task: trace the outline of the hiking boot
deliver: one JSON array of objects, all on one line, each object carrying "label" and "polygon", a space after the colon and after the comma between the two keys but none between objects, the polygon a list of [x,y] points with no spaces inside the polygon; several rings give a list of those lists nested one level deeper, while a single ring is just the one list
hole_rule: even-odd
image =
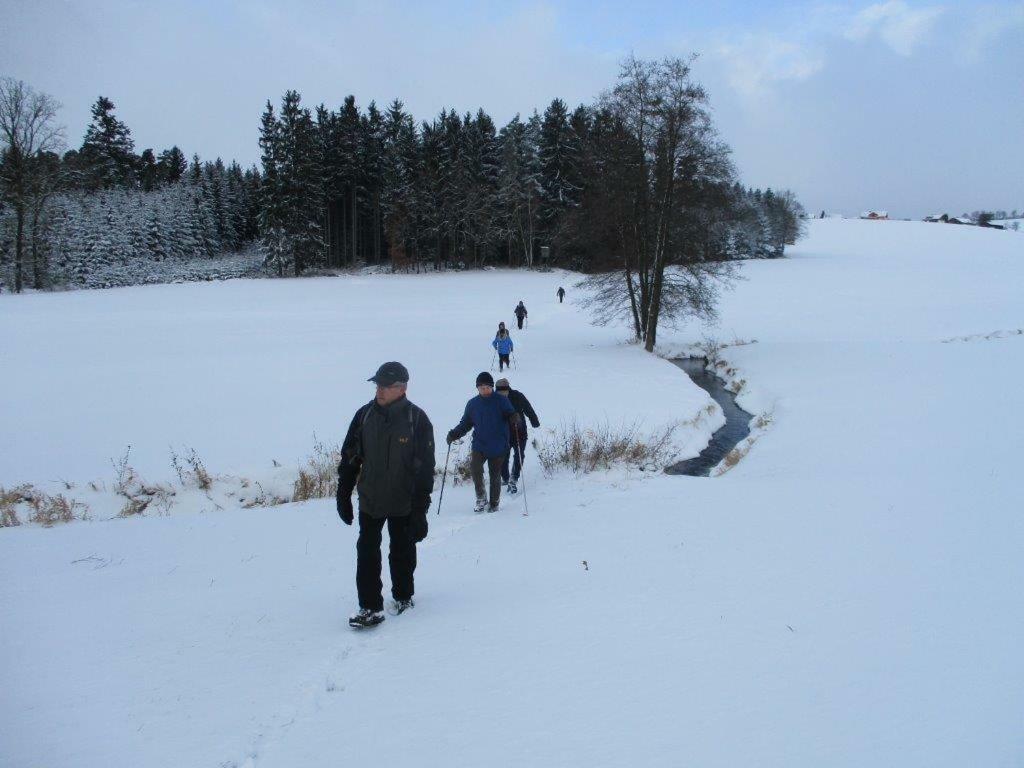
[{"label": "hiking boot", "polygon": [[488,507],[488,512],[492,513],[497,511],[499,507],[499,501],[491,501]]},{"label": "hiking boot", "polygon": [[475,505],[474,512],[478,513],[482,513],[485,509],[487,505],[487,500],[484,498],[477,498]]},{"label": "hiking boot", "polygon": [[518,492],[517,481],[513,480],[508,483],[508,490],[509,494],[513,495]]},{"label": "hiking boot", "polygon": [[382,623],[385,619],[383,611],[369,609],[363,608],[353,615],[349,617],[349,626],[354,628],[361,629],[370,628]]},{"label": "hiking boot", "polygon": [[388,606],[388,613],[394,616],[400,615],[407,610],[414,607],[414,602],[411,598],[404,600],[393,600]]}]

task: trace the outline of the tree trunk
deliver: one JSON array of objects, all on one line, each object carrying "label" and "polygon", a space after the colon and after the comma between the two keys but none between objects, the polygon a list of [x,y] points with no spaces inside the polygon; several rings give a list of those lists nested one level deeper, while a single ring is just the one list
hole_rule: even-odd
[{"label": "tree trunk", "polygon": [[352,261],[355,262],[357,258],[358,248],[358,225],[357,196],[354,182],[351,186],[351,194],[352,238]]},{"label": "tree trunk", "polygon": [[44,288],[44,277],[46,270],[40,253],[39,244],[39,221],[41,208],[37,208],[33,213],[32,229],[31,236],[31,250],[33,273],[33,287],[39,291]]},{"label": "tree trunk", "polygon": [[23,264],[24,242],[24,222],[25,214],[23,205],[20,203],[16,203],[16,220],[17,224],[16,229],[15,266],[15,292],[18,293],[22,292],[23,286]]}]

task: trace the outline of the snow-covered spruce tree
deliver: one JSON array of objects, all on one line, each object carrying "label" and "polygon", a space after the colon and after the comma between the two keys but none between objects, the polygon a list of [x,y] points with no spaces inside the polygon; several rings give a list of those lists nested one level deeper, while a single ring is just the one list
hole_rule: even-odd
[{"label": "snow-covered spruce tree", "polygon": [[503,223],[502,229],[507,240],[509,266],[517,262],[513,254],[520,254],[518,261],[521,265],[532,266],[534,259],[534,248],[539,228],[539,213],[541,189],[541,169],[538,144],[540,120],[536,113],[524,124],[517,114],[500,133],[501,157],[498,197]]},{"label": "snow-covered spruce tree", "polygon": [[170,149],[162,151],[157,159],[156,168],[159,180],[163,184],[167,185],[177,183],[183,178],[188,166],[187,160],[183,152],[176,146],[172,146]]},{"label": "snow-covered spruce tree", "polygon": [[285,231],[285,211],[284,194],[279,172],[279,159],[282,153],[279,124],[276,118],[272,104],[268,101],[261,119],[259,144],[261,149],[262,175],[259,216],[260,250],[264,257],[264,265],[282,277],[293,261],[293,251],[290,240]]},{"label": "snow-covered spruce tree", "polygon": [[129,128],[113,114],[116,105],[109,99],[101,95],[92,108],[92,121],[87,130],[78,157],[85,186],[90,189],[108,189],[118,186],[124,186],[134,183],[137,160],[134,153],[134,145]]},{"label": "snow-covered spruce tree", "polygon": [[384,232],[390,247],[389,256],[394,268],[406,268],[411,265],[417,254],[418,213],[417,209],[416,188],[419,161],[418,142],[415,125],[411,116],[405,112],[402,102],[396,99],[389,107],[383,119],[384,152],[383,156],[381,204]]},{"label": "snow-covered spruce tree", "polygon": [[567,210],[577,205],[582,185],[578,170],[580,143],[570,122],[568,110],[564,102],[556,97],[546,109],[541,124],[539,138],[540,194],[538,217],[540,233],[544,242],[550,244],[556,239],[559,227]]}]

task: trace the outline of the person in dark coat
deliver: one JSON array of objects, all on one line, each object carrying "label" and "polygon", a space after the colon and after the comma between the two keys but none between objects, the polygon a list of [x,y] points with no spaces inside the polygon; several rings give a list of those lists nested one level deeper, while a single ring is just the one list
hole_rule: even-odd
[{"label": "person in dark coat", "polygon": [[[481,512],[489,506],[489,512],[495,512],[499,505],[501,486],[501,469],[508,451],[511,420],[516,418],[515,410],[508,399],[494,394],[494,380],[489,372],[480,372],[476,379],[478,395],[467,402],[462,419],[447,435],[447,444],[451,444],[473,430],[471,461],[471,469],[476,495],[475,512]],[[486,494],[483,479],[483,467],[486,462],[489,476],[489,499]]]},{"label": "person in dark coat", "polygon": [[376,398],[357,410],[351,422],[343,444],[338,469],[337,512],[344,523],[351,526],[354,519],[352,492],[357,488],[359,502],[356,580],[360,610],[349,619],[350,626],[357,628],[373,627],[384,620],[381,572],[382,565],[381,548],[383,527],[387,525],[389,537],[389,562],[393,596],[392,612],[397,615],[413,606],[416,547],[428,534],[427,514],[434,482],[435,455],[433,427],[426,413],[407,399],[408,371],[400,362],[387,362],[368,380],[376,384]]},{"label": "person in dark coat", "polygon": [[510,355],[514,349],[514,345],[510,336],[507,330],[501,329],[498,334],[492,342],[492,345],[498,353],[499,361],[499,372],[503,370],[505,366],[510,366]]},{"label": "person in dark coat", "polygon": [[520,300],[514,311],[518,324],[518,329],[522,331],[524,320],[528,314],[523,302]]},{"label": "person in dark coat", "polygon": [[563,287],[559,287],[557,294],[559,301],[559,303],[562,303],[566,292],[565,291]]},{"label": "person in dark coat", "polygon": [[[512,425],[509,445],[502,468],[502,480],[507,486],[509,493],[515,495],[518,491],[518,483],[522,469],[528,437],[526,423],[527,418],[534,429],[540,427],[539,419],[531,404],[524,394],[511,388],[509,380],[502,378],[496,382],[496,391],[502,396],[507,397],[515,410],[518,417]],[[509,461],[510,453],[512,460],[511,476],[509,469]]]}]

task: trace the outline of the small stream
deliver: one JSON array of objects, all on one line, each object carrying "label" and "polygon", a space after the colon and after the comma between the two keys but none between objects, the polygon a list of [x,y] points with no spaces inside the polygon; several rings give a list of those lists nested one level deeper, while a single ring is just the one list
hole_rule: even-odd
[{"label": "small stream", "polygon": [[737,405],[733,393],[726,389],[724,381],[705,368],[707,360],[703,358],[681,358],[670,361],[684,370],[695,383],[709,393],[722,409],[726,418],[726,424],[714,432],[708,445],[698,456],[667,467],[664,472],[675,475],[709,476],[711,470],[741,441],[750,434],[749,426],[752,416]]}]

